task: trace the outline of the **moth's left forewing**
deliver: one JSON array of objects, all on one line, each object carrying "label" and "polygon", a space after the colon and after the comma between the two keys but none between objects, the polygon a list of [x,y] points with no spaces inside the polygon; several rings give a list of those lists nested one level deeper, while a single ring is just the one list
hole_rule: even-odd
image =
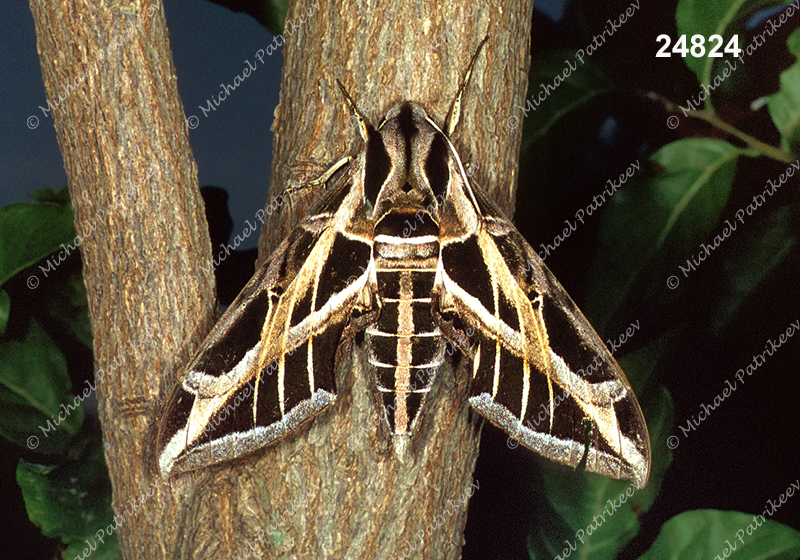
[{"label": "moth's left forewing", "polygon": [[[470,402],[475,409],[526,446],[560,463],[577,466],[586,454],[586,470],[617,478],[629,478],[641,487],[648,481],[650,461],[649,439],[641,410],[624,374],[598,335],[523,237],[479,188],[464,181],[451,183],[448,199],[449,213],[461,213],[443,237],[439,278],[435,302],[440,318],[453,313],[474,329],[470,342],[473,355],[473,376]],[[591,439],[586,449],[586,421],[591,426]],[[477,223],[476,229],[460,228],[459,224]],[[473,211],[474,217],[462,215]]]}]

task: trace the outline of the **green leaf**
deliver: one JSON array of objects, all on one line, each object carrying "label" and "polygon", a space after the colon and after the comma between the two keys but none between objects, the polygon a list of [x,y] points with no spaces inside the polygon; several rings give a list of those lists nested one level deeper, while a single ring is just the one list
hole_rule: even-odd
[{"label": "green leaf", "polygon": [[0,404],[5,412],[0,418],[0,435],[21,446],[44,453],[57,453],[63,448],[70,436],[75,435],[83,422],[84,412],[79,400],[66,394],[71,385],[64,356],[36,320],[32,320],[24,341],[8,340],[0,341]]},{"label": "green leaf", "polygon": [[272,35],[277,35],[283,32],[284,26],[290,3],[288,0],[212,0],[210,1],[225,7],[233,11],[246,13],[252,17],[260,24],[267,28]]},{"label": "green leaf", "polygon": [[[674,403],[669,391],[664,386],[659,386],[656,392],[646,398],[640,397],[640,401],[646,421],[649,433],[651,445],[651,471],[647,486],[638,492],[638,498],[641,509],[636,512],[640,515],[650,509],[659,495],[664,477],[673,460],[673,454],[667,443],[667,439],[673,432],[675,428]],[[662,344],[664,350],[670,350],[675,346],[671,344]],[[664,341],[660,340],[654,344],[659,344]]]},{"label": "green leaf", "polygon": [[565,549],[574,549],[570,558],[613,559],[637,533],[639,529],[638,514],[633,512],[640,511],[641,501],[640,492],[631,482],[613,480],[603,476],[586,473],[582,476],[560,465],[543,465],[545,488],[550,504],[566,524],[566,529],[541,531],[540,537],[543,541],[550,557],[563,553]]},{"label": "green leaf", "polygon": [[290,4],[290,0],[266,0],[265,2],[267,15],[267,28],[273,35],[277,35],[283,33]]},{"label": "green leaf", "polygon": [[[613,559],[640,530],[639,518],[649,510],[660,490],[662,479],[671,459],[671,453],[655,453],[650,480],[646,488],[639,490],[628,481],[617,481],[597,474],[585,473],[581,477],[574,471],[550,462],[542,462],[545,493],[550,504],[562,523],[550,522],[549,526],[540,527],[539,542],[528,542],[534,558],[549,558],[563,554],[565,549],[573,549],[569,558]],[[674,426],[674,412],[671,398],[665,389],[660,388],[644,408],[653,446],[662,444]],[[646,370],[655,363],[654,357],[664,351],[663,340],[640,354],[638,360]],[[626,365],[631,366],[637,359],[631,355]]]},{"label": "green leaf", "polygon": [[604,205],[600,226],[598,251],[590,271],[586,310],[600,332],[617,333],[643,308],[657,309],[671,304],[677,291],[668,287],[668,278],[680,273],[677,266],[696,253],[700,245],[719,229],[721,214],[728,200],[739,156],[751,153],[720,140],[704,138],[687,138],[666,145],[650,158],[662,171],[658,176],[636,182],[636,177],[608,204]]},{"label": "green leaf", "polygon": [[[708,51],[716,44],[709,41],[710,35],[717,34],[723,37],[722,50],[734,34],[739,34],[739,48],[744,51],[743,37],[744,25],[747,19],[762,6],[774,6],[774,0],[680,0],[676,11],[677,37],[673,37],[670,48],[681,35],[687,35],[687,46],[691,46],[691,37],[697,33],[705,38],[705,57],[694,57],[689,54],[683,60],[695,74],[700,84],[713,85],[716,77],[718,83],[724,83],[725,77],[722,72],[726,66],[725,61],[735,62],[731,54],[726,53],[721,57],[708,57]],[[713,110],[708,96],[705,100],[706,109]]]},{"label": "green leaf", "polygon": [[56,190],[48,187],[36,190],[29,195],[38,202],[45,203],[49,202],[61,205],[68,205],[71,201],[68,187],[64,187]]},{"label": "green leaf", "polygon": [[88,303],[85,286],[81,275],[76,273],[62,282],[53,283],[51,294],[49,296],[48,313],[59,322],[63,330],[72,334],[88,348],[92,348],[92,340],[91,327],[88,308]]},{"label": "green leaf", "polygon": [[714,510],[695,510],[682,513],[667,521],[650,549],[639,560],[686,560],[722,558],[733,560],[796,560],[800,554],[800,532],[779,523],[761,517],[739,512]]},{"label": "green leaf", "polygon": [[719,274],[712,291],[715,295],[712,302],[714,307],[710,312],[712,330],[718,335],[743,318],[739,315],[748,303],[766,294],[761,287],[776,275],[787,264],[798,260],[798,238],[792,209],[787,206],[780,206],[761,216],[746,219],[755,221],[748,226],[747,235],[742,235],[737,245],[723,252],[723,274]]},{"label": "green leaf", "polygon": [[783,149],[788,151],[796,156],[800,154],[800,28],[792,33],[787,42],[790,52],[799,60],[781,74],[780,79],[780,90],[768,98],[768,105],[770,114],[776,126],[781,133]]},{"label": "green leaf", "polygon": [[66,560],[87,556],[86,552],[90,553],[93,560],[115,560],[121,558],[116,531],[107,532],[106,528],[112,525],[114,514],[111,504],[111,488],[100,442],[96,441],[85,449],[81,456],[61,466],[46,466],[20,461],[17,470],[17,482],[21,489],[30,521],[40,527],[45,536],[59,538],[67,547],[61,556]]},{"label": "green leaf", "polygon": [[10,299],[8,293],[4,290],[0,290],[0,335],[4,334],[8,320],[10,312]]},{"label": "green leaf", "polygon": [[619,359],[619,364],[630,380],[641,405],[649,433],[651,448],[651,468],[650,477],[646,487],[638,493],[642,506],[642,513],[649,510],[659,493],[664,476],[672,461],[673,455],[670,447],[667,443],[675,428],[674,404],[669,392],[664,386],[644,385],[642,381],[654,378],[654,370],[663,358],[673,356],[680,339],[678,328],[669,332]]},{"label": "green leaf", "polygon": [[[519,121],[524,120],[522,148],[523,153],[527,153],[533,144],[545,136],[552,127],[568,114],[588,105],[594,99],[615,89],[614,85],[591,59],[584,58],[584,64],[575,58],[575,51],[565,50],[553,50],[544,52],[531,68],[529,75],[529,90],[525,99],[513,107],[511,114],[505,119],[508,126],[515,128]],[[554,81],[558,78],[557,90],[552,90]],[[566,71],[570,71],[568,77],[561,79]],[[544,88],[549,92],[545,97]]]},{"label": "green leaf", "polygon": [[[62,244],[67,245],[75,241],[75,234],[72,209],[68,202],[16,203],[0,208],[0,285],[16,274],[58,250]],[[35,289],[42,279],[38,273],[29,278],[28,287]],[[37,195],[48,198],[42,191],[37,191]],[[60,196],[56,193],[51,196]]]}]

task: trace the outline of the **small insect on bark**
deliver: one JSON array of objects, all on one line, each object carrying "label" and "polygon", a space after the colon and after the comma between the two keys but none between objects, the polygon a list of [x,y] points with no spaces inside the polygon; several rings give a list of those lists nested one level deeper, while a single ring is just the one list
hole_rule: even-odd
[{"label": "small insect on bark", "polygon": [[[342,159],[318,181],[328,190],[256,273],[206,339],[173,390],[163,416],[157,444],[162,477],[233,459],[272,443],[324,411],[336,398],[335,376],[337,349],[347,339],[362,331],[375,388],[383,401],[389,430],[394,438],[411,438],[425,408],[425,399],[453,346],[471,363],[470,404],[475,410],[525,446],[553,460],[574,467],[585,459],[585,469],[645,486],[650,470],[650,442],[642,413],[626,377],[598,335],[525,239],[468,174],[450,138],[458,123],[462,97],[487,36],[479,46],[466,71],[444,124],[441,128],[420,105],[407,100],[392,107],[377,128],[369,123],[339,83],[357,121],[364,148],[355,156]],[[547,412],[545,421],[539,422],[542,406]]]}]

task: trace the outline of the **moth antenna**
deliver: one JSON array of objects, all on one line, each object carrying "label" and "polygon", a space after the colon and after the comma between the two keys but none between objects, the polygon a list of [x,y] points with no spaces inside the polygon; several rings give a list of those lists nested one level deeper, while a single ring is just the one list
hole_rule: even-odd
[{"label": "moth antenna", "polygon": [[355,103],[340,80],[336,79],[336,83],[337,83],[353,113],[358,122],[358,127],[362,138],[366,143],[368,139],[368,134],[367,121],[363,114],[358,109]]},{"label": "moth antenna", "polygon": [[471,78],[475,63],[483,47],[489,39],[489,35],[486,35],[477,48],[469,64],[459,87],[456,96],[446,119],[444,128],[447,136],[451,136],[460,118],[462,96]]}]

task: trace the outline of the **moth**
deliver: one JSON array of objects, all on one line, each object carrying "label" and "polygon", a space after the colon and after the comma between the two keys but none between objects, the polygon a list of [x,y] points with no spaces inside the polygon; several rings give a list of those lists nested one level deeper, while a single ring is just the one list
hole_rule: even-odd
[{"label": "moth", "polygon": [[425,398],[453,346],[470,362],[470,406],[528,448],[573,468],[584,461],[586,470],[646,485],[650,467],[650,443],[642,412],[624,374],[596,332],[524,238],[468,173],[450,138],[459,120],[461,99],[485,38],[469,65],[442,128],[418,104],[406,101],[393,106],[377,128],[368,123],[344,88],[339,85],[354,114],[365,147],[354,157],[344,158],[319,180],[328,190],[252,278],[203,343],[169,397],[159,430],[158,459],[162,477],[236,458],[282,438],[328,408],[336,397],[335,372],[338,348],[349,338],[362,332],[376,391],[381,395],[392,437],[410,438],[425,409]]}]

